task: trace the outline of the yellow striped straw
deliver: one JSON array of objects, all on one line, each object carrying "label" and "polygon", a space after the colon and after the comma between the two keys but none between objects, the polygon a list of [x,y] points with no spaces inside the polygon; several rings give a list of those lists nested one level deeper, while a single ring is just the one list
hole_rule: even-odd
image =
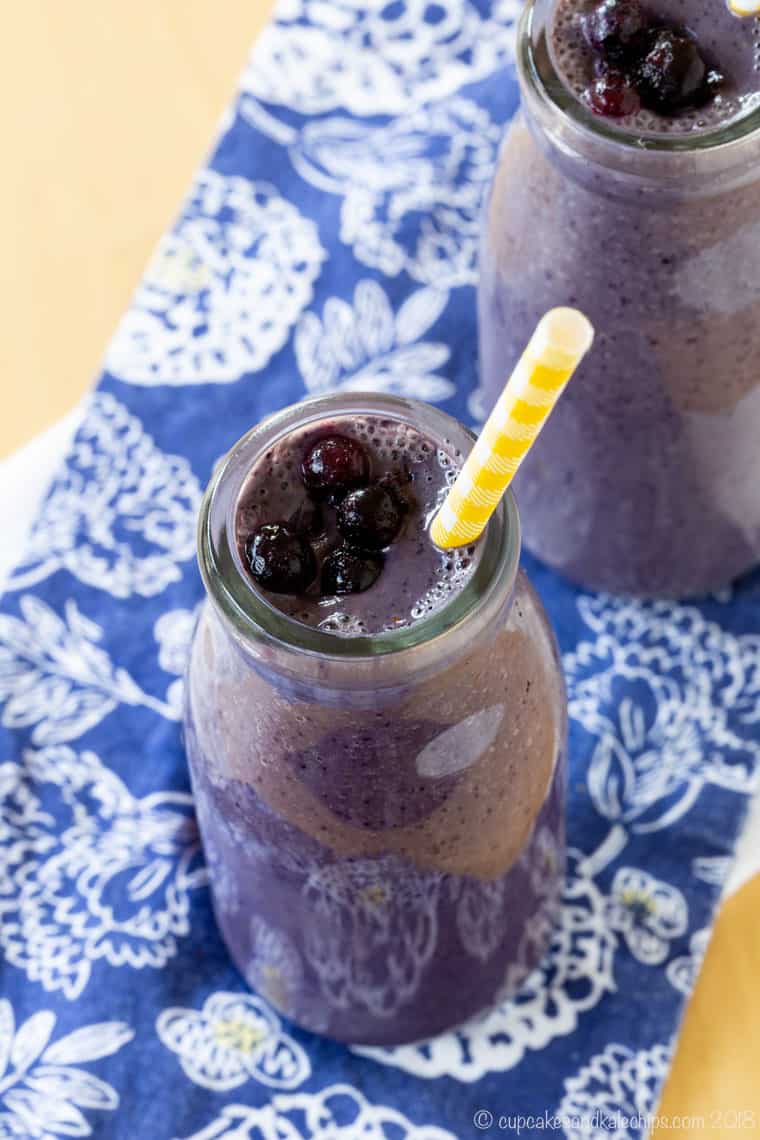
[{"label": "yellow striped straw", "polygon": [[540,321],[479,437],[431,526],[431,537],[438,548],[449,549],[466,545],[479,537],[582,358],[592,345],[594,330],[587,318],[576,309],[561,307],[548,311]]},{"label": "yellow striped straw", "polygon": [[760,0],[728,0],[728,6],[730,11],[735,15],[741,17],[748,17],[760,15]]}]

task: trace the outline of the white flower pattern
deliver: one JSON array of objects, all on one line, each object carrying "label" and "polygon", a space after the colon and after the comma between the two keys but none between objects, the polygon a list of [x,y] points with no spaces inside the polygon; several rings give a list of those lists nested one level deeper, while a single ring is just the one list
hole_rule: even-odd
[{"label": "white flower pattern", "polygon": [[330,5],[316,0],[289,0],[278,5],[275,19],[259,38],[242,81],[242,89],[271,104],[284,104],[304,114],[320,114],[342,108],[355,115],[398,114],[447,95],[511,63],[514,57],[514,26],[520,14],[519,0],[499,0],[485,12],[469,0],[401,0],[393,5],[384,0],[344,0]]},{"label": "white flower pattern", "polygon": [[711,932],[710,928],[702,928],[692,935],[689,944],[689,953],[675,958],[668,962],[666,970],[667,977],[674,988],[685,995],[689,995],[694,987],[709,943]]},{"label": "white flower pattern", "polygon": [[67,570],[84,584],[119,598],[155,596],[181,577],[180,564],[194,558],[196,517],[201,497],[201,488],[186,458],[162,453],[137,419],[109,393],[97,392],[89,400],[85,419],[75,438],[71,450],[32,529],[24,558],[9,579],[7,587],[18,590],[30,587],[59,570]]},{"label": "white flower pattern", "polygon": [[682,893],[676,888],[654,877],[646,871],[630,867],[619,867],[614,875],[608,905],[608,918],[611,927],[622,935],[630,951],[637,960],[647,965],[658,965],[667,958],[671,940],[684,934],[688,927],[688,908]]},{"label": "white flower pattern", "polygon": [[457,901],[456,919],[458,931],[463,945],[471,956],[485,962],[494,952],[504,937],[505,924],[504,907],[504,877],[489,881],[465,878],[452,880],[452,893]]},{"label": "white flower pattern", "polygon": [[622,1044],[610,1044],[581,1069],[578,1075],[565,1080],[565,1094],[554,1115],[561,1120],[566,1140],[633,1140],[642,1134],[637,1124],[630,1128],[626,1121],[647,1117],[654,1113],[670,1058],[670,1049],[659,1044],[637,1052]]},{"label": "white flower pattern", "polygon": [[692,808],[706,783],[748,795],[756,788],[760,741],[751,724],[760,695],[760,643],[756,637],[733,636],[703,618],[696,608],[666,603],[582,596],[577,603],[583,620],[596,635],[595,641],[583,641],[563,659],[569,686],[571,716],[595,741],[588,772],[588,789],[599,814],[640,834],[669,826]]},{"label": "white flower pattern", "polygon": [[[550,948],[541,965],[530,974],[513,1000],[505,1002],[457,1031],[446,1033],[423,1045],[409,1045],[387,1048],[358,1048],[356,1052],[420,1077],[435,1078],[446,1075],[465,1082],[476,1082],[488,1073],[508,1071],[518,1064],[528,1050],[540,1050],[557,1038],[574,1032],[582,1013],[593,1008],[606,993],[614,989],[613,960],[616,940],[606,921],[605,898],[591,879],[577,872],[579,853],[572,852],[559,924],[554,928]],[[555,919],[552,906],[546,915],[542,909],[525,930],[526,959],[530,959],[530,948],[546,931],[546,918]],[[508,978],[508,987],[512,989],[512,977]]]},{"label": "white flower pattern", "polygon": [[312,298],[313,286],[325,257],[314,221],[306,218],[271,186],[206,170],[199,173],[176,229],[162,239],[131,307],[121,322],[106,358],[106,370],[120,379],[139,386],[233,383],[246,373],[261,370],[285,343],[295,319]]},{"label": "white flower pattern", "polygon": [[48,1009],[36,1012],[16,1027],[13,1008],[7,999],[0,997],[0,1136],[5,1140],[56,1140],[60,1137],[89,1136],[93,1130],[82,1110],[97,1112],[113,1111],[119,1107],[119,1097],[113,1086],[80,1066],[115,1054],[134,1037],[134,1032],[123,1022],[105,1022],[83,1026],[51,1042],[57,1023],[57,1015]]},{"label": "white flower pattern", "polygon": [[248,984],[266,999],[291,1016],[297,1016],[299,1008],[303,978],[303,965],[298,951],[289,936],[266,923],[262,919],[255,917],[251,919],[253,953],[245,969],[245,977]]},{"label": "white flower pattern", "polygon": [[189,656],[192,639],[197,619],[197,610],[176,609],[163,612],[154,625],[154,637],[159,647],[158,660],[160,667],[166,672],[180,676],[184,674]]},{"label": "white flower pattern", "polygon": [[35,596],[23,595],[19,603],[21,618],[0,613],[0,699],[3,725],[9,728],[33,727],[31,737],[33,744],[41,746],[62,743],[80,736],[97,724],[120,704],[146,707],[170,720],[178,720],[181,712],[173,701],[163,701],[144,692],[123,668],[115,667],[100,644],[104,630],[82,614],[73,600],[66,601],[63,618]]},{"label": "white flower pattern", "polygon": [[383,288],[374,280],[362,280],[356,286],[352,305],[335,296],[326,301],[321,319],[313,312],[304,313],[297,324],[294,340],[296,359],[309,394],[321,394],[337,388],[387,392],[434,401],[447,399],[454,394],[454,385],[435,371],[448,363],[449,348],[440,342],[419,342],[442,313],[448,300],[448,292],[429,287],[417,290],[404,301],[395,314]]},{"label": "white flower pattern", "polygon": [[48,991],[59,991],[71,1001],[81,995],[90,980],[95,962],[138,969],[163,967],[178,951],[178,940],[189,934],[190,891],[206,883],[190,795],[182,792],[158,792],[139,799],[131,794],[118,776],[104,767],[96,755],[62,746],[27,752],[20,763],[8,761],[0,765],[0,909],[0,945],[6,960]]},{"label": "white flower pattern", "polygon": [[331,118],[306,124],[289,153],[299,175],[316,187],[342,196],[340,236],[361,263],[394,278],[404,270],[416,281],[443,289],[476,283],[481,206],[493,168],[501,130],[477,104],[457,96],[447,102],[419,109],[386,125],[371,125],[345,118]]},{"label": "white flower pattern", "polygon": [[437,908],[439,880],[400,863],[394,855],[382,858],[330,864],[312,871],[304,885],[304,898],[312,916],[306,932],[306,951],[309,963],[318,976],[326,1002],[339,1010],[356,1003],[378,1017],[391,1017],[409,1001],[418,988],[424,970],[435,951],[437,936]]},{"label": "white flower pattern", "polygon": [[253,995],[217,991],[206,1000],[201,1010],[174,1008],[163,1011],[157,1019],[156,1028],[162,1043],[179,1057],[184,1072],[197,1085],[218,1092],[235,1089],[252,1079],[271,1088],[294,1089],[310,1076],[311,1065],[303,1049],[284,1032],[279,1019],[270,1008]]},{"label": "white flower pattern", "polygon": [[347,1084],[333,1084],[316,1093],[274,1094],[267,1105],[258,1108],[234,1104],[226,1106],[208,1126],[190,1136],[185,1140],[360,1140],[427,1140],[456,1140],[454,1134],[437,1126],[412,1124],[403,1114],[394,1108],[373,1104],[357,1089]]},{"label": "white flower pattern", "polygon": [[730,872],[733,861],[730,856],[699,856],[694,859],[692,865],[692,873],[699,880],[714,886],[723,886]]}]

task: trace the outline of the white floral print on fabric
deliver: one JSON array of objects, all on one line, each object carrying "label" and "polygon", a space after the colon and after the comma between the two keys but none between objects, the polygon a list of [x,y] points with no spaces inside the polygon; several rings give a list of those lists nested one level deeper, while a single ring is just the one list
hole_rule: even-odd
[{"label": "white floral print on fabric", "polygon": [[668,980],[678,991],[686,995],[691,993],[695,985],[709,941],[711,933],[710,928],[702,928],[694,933],[691,937],[689,945],[689,953],[675,958],[668,962],[666,970]]},{"label": "white floral print on fabric", "polygon": [[102,960],[113,966],[162,968],[178,951],[178,940],[189,933],[190,891],[206,883],[190,794],[160,791],[138,800],[93,752],[77,753],[67,746],[27,752],[21,761],[0,763],[0,879],[5,884],[0,896],[0,943],[6,960],[49,991],[59,991],[72,1001],[88,986],[94,963]]},{"label": "white floral print on fabric", "polygon": [[536,894],[541,897],[556,889],[558,870],[564,857],[564,851],[554,830],[546,826],[541,826],[536,833],[533,840],[524,853],[529,859],[531,887]]},{"label": "white floral print on fabric", "polygon": [[166,672],[183,676],[189,656],[192,639],[198,615],[197,610],[175,609],[164,612],[154,624],[154,637],[159,647],[158,660],[160,667]]},{"label": "white floral print on fabric", "polygon": [[32,529],[24,557],[7,583],[9,589],[25,589],[59,570],[66,570],[85,584],[120,598],[156,595],[181,577],[180,564],[194,558],[196,518],[202,490],[186,458],[161,452],[136,418],[110,394],[96,391],[90,398],[85,419],[75,438],[66,461]]},{"label": "white floral print on fabric", "polygon": [[144,692],[124,668],[116,667],[99,643],[103,635],[102,628],[82,614],[73,600],[65,602],[63,618],[35,596],[23,595],[19,603],[21,617],[0,613],[0,698],[3,726],[13,729],[34,726],[31,736],[33,744],[41,746],[70,741],[95,726],[120,704],[145,707],[170,720],[178,720],[181,713],[174,700],[163,701]]},{"label": "white floral print on fabric", "polygon": [[246,373],[261,370],[287,340],[292,325],[313,296],[313,286],[326,255],[320,243],[316,225],[269,185],[205,170],[198,175],[175,230],[162,239],[131,306],[118,328],[106,358],[106,369],[121,380],[138,385],[178,385],[234,382]]},{"label": "white floral print on fabric", "polygon": [[669,1065],[670,1051],[665,1045],[656,1045],[637,1052],[622,1044],[610,1044],[581,1069],[578,1075],[564,1080],[565,1094],[554,1115],[561,1121],[566,1140],[633,1140],[641,1135],[641,1130],[635,1123],[630,1129],[625,1122],[647,1117],[654,1113],[659,1097],[660,1089]]},{"label": "white floral print on fabric", "polygon": [[494,953],[505,935],[504,890],[504,878],[488,881],[461,878],[452,881],[452,895],[457,900],[456,919],[458,932],[464,948],[471,956],[484,962]]},{"label": "white floral print on fabric", "polygon": [[570,715],[595,740],[588,771],[588,787],[594,804],[602,816],[636,832],[647,832],[670,826],[692,807],[704,786],[710,783],[747,796],[756,788],[760,741],[753,725],[760,699],[760,639],[753,636],[734,636],[703,618],[696,608],[668,603],[581,596],[577,602],[582,619],[595,635],[594,641],[581,641],[574,652],[564,655],[564,666],[568,678]]},{"label": "white floral print on fabric", "polygon": [[694,876],[703,882],[716,886],[723,886],[730,872],[733,862],[732,856],[699,856],[692,861],[692,872]]},{"label": "white floral print on fabric", "polygon": [[257,1108],[235,1104],[226,1106],[210,1124],[185,1140],[360,1140],[457,1140],[448,1130],[429,1125],[416,1125],[395,1108],[370,1103],[358,1089],[346,1084],[334,1084],[316,1093],[276,1093],[267,1105]]},{"label": "white floral print on fabric", "polygon": [[306,312],[299,320],[293,341],[296,359],[309,394],[321,394],[336,388],[385,392],[432,401],[446,400],[455,393],[454,385],[436,372],[450,359],[448,346],[439,342],[419,342],[446,308],[449,292],[430,287],[417,290],[404,301],[395,314],[381,285],[371,280],[362,280],[355,287],[353,305],[337,297],[331,297],[325,302],[321,319],[313,312]]},{"label": "white floral print on fabric", "polygon": [[164,1045],[178,1055],[184,1072],[196,1084],[215,1091],[224,1091],[239,1087],[251,1079],[273,1088],[294,1089],[310,1076],[311,1065],[303,1049],[284,1032],[279,1019],[271,1009],[254,995],[218,992],[206,1000],[201,1010],[174,1008],[163,1011],[156,1021],[157,1032]]},{"label": "white floral print on fabric", "polygon": [[[354,1051],[424,1078],[446,1076],[473,1083],[489,1073],[507,1071],[519,1063],[527,1051],[542,1049],[553,1040],[575,1031],[582,1013],[593,1008],[608,991],[614,990],[613,962],[616,940],[606,921],[605,898],[591,879],[577,871],[580,855],[572,851],[559,924],[553,930],[550,948],[540,966],[531,973],[514,999],[499,1005],[484,1016],[455,1031],[441,1035],[423,1045],[409,1045],[387,1048],[359,1048]],[[526,939],[531,945],[545,934],[548,918],[541,910],[536,917],[537,931],[531,923],[526,931]]]},{"label": "white floral print on fabric", "polygon": [[375,1017],[391,1017],[415,995],[424,971],[434,952],[437,939],[437,912],[439,881],[434,875],[418,873],[393,855],[382,858],[330,864],[312,871],[304,886],[304,897],[311,916],[305,932],[306,957],[318,976],[325,999],[335,1008],[342,1009],[355,1005],[365,1008]]},{"label": "white floral print on fabric", "polygon": [[678,889],[654,877],[646,871],[630,867],[619,867],[614,875],[608,905],[608,918],[611,927],[622,935],[630,951],[637,960],[648,965],[658,965],[667,958],[671,940],[684,934],[688,927],[688,908],[683,895]]},{"label": "white floral print on fabric", "polygon": [[80,1066],[115,1054],[135,1036],[132,1030],[123,1022],[103,1022],[80,1027],[51,1043],[57,1020],[55,1012],[44,1010],[38,1011],[16,1027],[13,1009],[7,998],[0,1001],[0,1136],[5,1140],[54,1140],[59,1137],[88,1136],[93,1131],[83,1111],[94,1112],[113,1111],[119,1107],[119,1097],[113,1086]]},{"label": "white floral print on fabric", "polygon": [[331,118],[307,124],[290,149],[291,159],[299,174],[314,186],[342,196],[340,236],[360,262],[393,278],[405,270],[415,281],[445,289],[476,283],[482,201],[493,169],[502,130],[490,120],[489,113],[472,101],[457,97],[441,104],[425,107],[385,125],[372,125],[346,118]]},{"label": "white floral print on fabric", "polygon": [[283,932],[254,917],[251,921],[252,944],[253,952],[245,970],[246,980],[250,986],[284,1012],[294,1016],[298,1008],[303,978],[303,967],[299,953],[291,938]]},{"label": "white floral print on fabric", "polygon": [[280,0],[273,22],[261,33],[242,81],[242,89],[269,103],[285,105],[304,114],[319,114],[342,108],[356,115],[395,114],[453,93],[464,85],[486,77],[498,68],[511,64],[514,58],[514,27],[522,9],[518,0],[499,0],[485,13],[472,0],[370,0],[345,0],[329,5],[316,0]]},{"label": "white floral print on fabric", "polygon": [[193,610],[179,609],[167,611],[158,618],[154,625],[154,637],[158,646],[158,664],[165,672],[177,675],[179,679],[171,683],[167,689],[166,702],[173,712],[177,719],[181,718],[183,709],[184,675],[189,657],[193,635],[198,616],[198,608]]}]

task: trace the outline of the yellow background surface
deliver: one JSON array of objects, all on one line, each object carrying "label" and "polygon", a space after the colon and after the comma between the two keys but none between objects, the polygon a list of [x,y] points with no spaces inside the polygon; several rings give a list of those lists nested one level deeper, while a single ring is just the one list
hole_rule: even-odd
[{"label": "yellow background surface", "polygon": [[[5,9],[3,65],[0,69],[0,99],[4,123],[4,169],[0,184],[0,310],[3,314],[0,354],[3,402],[0,418],[0,455],[8,453],[68,411],[96,374],[100,357],[157,239],[175,215],[194,169],[202,159],[254,37],[267,17],[269,0],[228,0],[223,6],[208,0],[133,0],[128,4],[75,0],[32,0]],[[722,1138],[760,1136],[760,877],[725,904],[684,1023],[675,1061],[659,1111],[670,1125],[657,1127],[656,1138],[718,1136]],[[736,1127],[736,1113],[754,1113],[755,1125]],[[681,1128],[674,1126],[677,1115],[698,1118]]]}]

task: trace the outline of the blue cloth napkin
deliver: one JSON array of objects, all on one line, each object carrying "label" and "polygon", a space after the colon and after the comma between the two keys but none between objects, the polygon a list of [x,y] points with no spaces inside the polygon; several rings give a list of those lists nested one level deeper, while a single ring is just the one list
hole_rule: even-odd
[{"label": "blue cloth napkin", "polygon": [[467,1028],[420,1046],[353,1051],[299,1031],[249,992],[228,959],[213,922],[180,734],[181,679],[201,588],[194,560],[194,521],[202,489],[218,456],[261,416],[304,395],[338,387],[370,387],[427,398],[467,421],[477,419],[475,293],[479,209],[504,126],[517,105],[513,55],[518,0],[281,0],[276,19],[261,37],[207,167],[198,174],[174,230],[164,238],[117,333],[83,425],[37,521],[0,613],[0,1140],[92,1135],[120,1140],[448,1140],[486,1135],[640,1136],[655,1108],[684,1003],[698,969],[760,756],[760,597],[757,578],[700,605],[651,604],[584,594],[525,559],[558,631],[570,687],[570,870],[562,918],[549,954],[515,999]]}]

